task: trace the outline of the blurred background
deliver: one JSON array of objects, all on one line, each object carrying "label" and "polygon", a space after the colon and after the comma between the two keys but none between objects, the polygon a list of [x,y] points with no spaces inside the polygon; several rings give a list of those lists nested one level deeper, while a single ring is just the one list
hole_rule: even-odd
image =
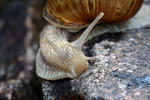
[{"label": "blurred background", "polygon": [[42,95],[39,83],[37,83],[34,71],[34,61],[36,53],[38,46],[39,34],[41,30],[45,24],[45,21],[42,16],[42,9],[44,5],[44,0],[0,0],[0,100],[42,100],[41,95]]}]

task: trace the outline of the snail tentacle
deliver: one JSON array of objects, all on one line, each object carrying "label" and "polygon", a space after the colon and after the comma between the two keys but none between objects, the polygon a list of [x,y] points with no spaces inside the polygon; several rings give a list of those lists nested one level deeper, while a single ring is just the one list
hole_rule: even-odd
[{"label": "snail tentacle", "polygon": [[97,58],[95,57],[86,57],[87,60],[92,60],[96,61]]},{"label": "snail tentacle", "polygon": [[94,20],[82,34],[76,41],[72,42],[72,44],[76,49],[81,50],[81,48],[83,45],[86,38],[90,32],[97,23],[104,15],[103,11],[102,13],[101,11],[99,14]]}]

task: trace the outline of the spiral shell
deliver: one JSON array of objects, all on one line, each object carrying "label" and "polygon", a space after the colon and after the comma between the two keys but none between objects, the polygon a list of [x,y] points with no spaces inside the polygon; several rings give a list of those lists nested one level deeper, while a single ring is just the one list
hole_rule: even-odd
[{"label": "spiral shell", "polygon": [[74,29],[81,28],[88,26],[89,23],[94,20],[94,19],[98,14],[100,12],[104,12],[105,16],[103,17],[102,21],[108,23],[114,23],[123,22],[129,19],[136,14],[136,13],[139,9],[143,3],[144,0],[48,0],[44,10],[43,12],[46,19],[51,23],[59,27],[68,28]]}]

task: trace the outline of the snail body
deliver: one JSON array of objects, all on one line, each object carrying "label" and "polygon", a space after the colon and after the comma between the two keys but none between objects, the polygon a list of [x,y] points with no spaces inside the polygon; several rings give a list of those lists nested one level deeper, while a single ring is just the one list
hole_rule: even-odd
[{"label": "snail body", "polygon": [[44,13],[44,17],[52,24],[59,27],[64,28],[75,29],[87,27],[91,21],[93,21],[98,14],[100,12],[104,12],[105,16],[100,20],[106,23],[118,23],[127,21],[129,19],[136,14],[136,13],[139,9],[143,3],[144,0],[48,0],[44,10],[43,13]]},{"label": "snail body", "polygon": [[88,68],[89,64],[88,65],[88,60],[95,60],[95,57],[86,57],[81,50],[82,45],[83,45],[85,40],[89,33],[95,25],[102,17],[105,14],[101,12],[89,26],[80,37],[76,40],[72,42],[68,42],[68,36],[66,31],[62,31],[61,29],[51,25],[46,26],[43,30],[40,39],[40,49],[37,55],[36,62],[36,72],[38,76],[44,79],[51,80],[55,80],[65,78],[75,78]]},{"label": "snail body", "polygon": [[[55,80],[69,77],[70,78],[74,78],[82,72],[88,68],[88,64],[86,58],[80,50],[76,50],[74,47],[73,48],[69,42],[67,42],[66,32],[62,33],[63,32],[59,29],[61,28],[57,28],[54,26],[49,25],[43,30],[42,34],[43,33],[41,37],[40,44],[40,49],[37,55],[36,67],[36,71],[38,76],[44,79],[51,80]],[[56,40],[52,41],[52,42],[56,43],[54,45],[57,44],[58,48],[61,48],[65,52],[63,56],[63,54],[60,50],[60,52],[53,48],[56,48],[52,46],[52,44],[49,43],[48,40],[52,40],[55,39]],[[49,32],[46,31],[51,30],[52,30],[53,35],[51,34],[50,38],[49,36]],[[57,37],[57,41],[56,39]],[[65,54],[66,52],[66,56]],[[79,58],[80,56],[80,60]]]}]

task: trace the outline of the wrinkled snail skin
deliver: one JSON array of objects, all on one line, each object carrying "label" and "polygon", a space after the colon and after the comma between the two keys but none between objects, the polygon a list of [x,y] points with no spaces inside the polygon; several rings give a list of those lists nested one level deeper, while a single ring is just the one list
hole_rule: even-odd
[{"label": "wrinkled snail skin", "polygon": [[44,79],[51,80],[56,80],[64,78],[75,78],[85,71],[87,68],[88,70],[89,63],[88,65],[88,60],[95,60],[95,57],[86,57],[81,50],[82,45],[83,45],[86,38],[97,22],[103,17],[104,13],[101,12],[89,26],[82,34],[78,39],[72,42],[68,42],[68,34],[70,34],[66,31],[63,31],[59,28],[56,27],[52,25],[47,25],[43,30],[40,39],[40,49],[37,54],[36,61],[36,74],[40,77]]},{"label": "wrinkled snail skin", "polygon": [[144,1],[145,0],[48,0],[45,7],[43,12],[45,19],[55,26],[65,28],[72,29],[76,29],[80,28],[87,27],[90,22],[97,16],[99,12],[104,12],[105,14],[101,21],[108,23],[118,23],[127,21],[129,19],[134,16],[141,7]]}]

